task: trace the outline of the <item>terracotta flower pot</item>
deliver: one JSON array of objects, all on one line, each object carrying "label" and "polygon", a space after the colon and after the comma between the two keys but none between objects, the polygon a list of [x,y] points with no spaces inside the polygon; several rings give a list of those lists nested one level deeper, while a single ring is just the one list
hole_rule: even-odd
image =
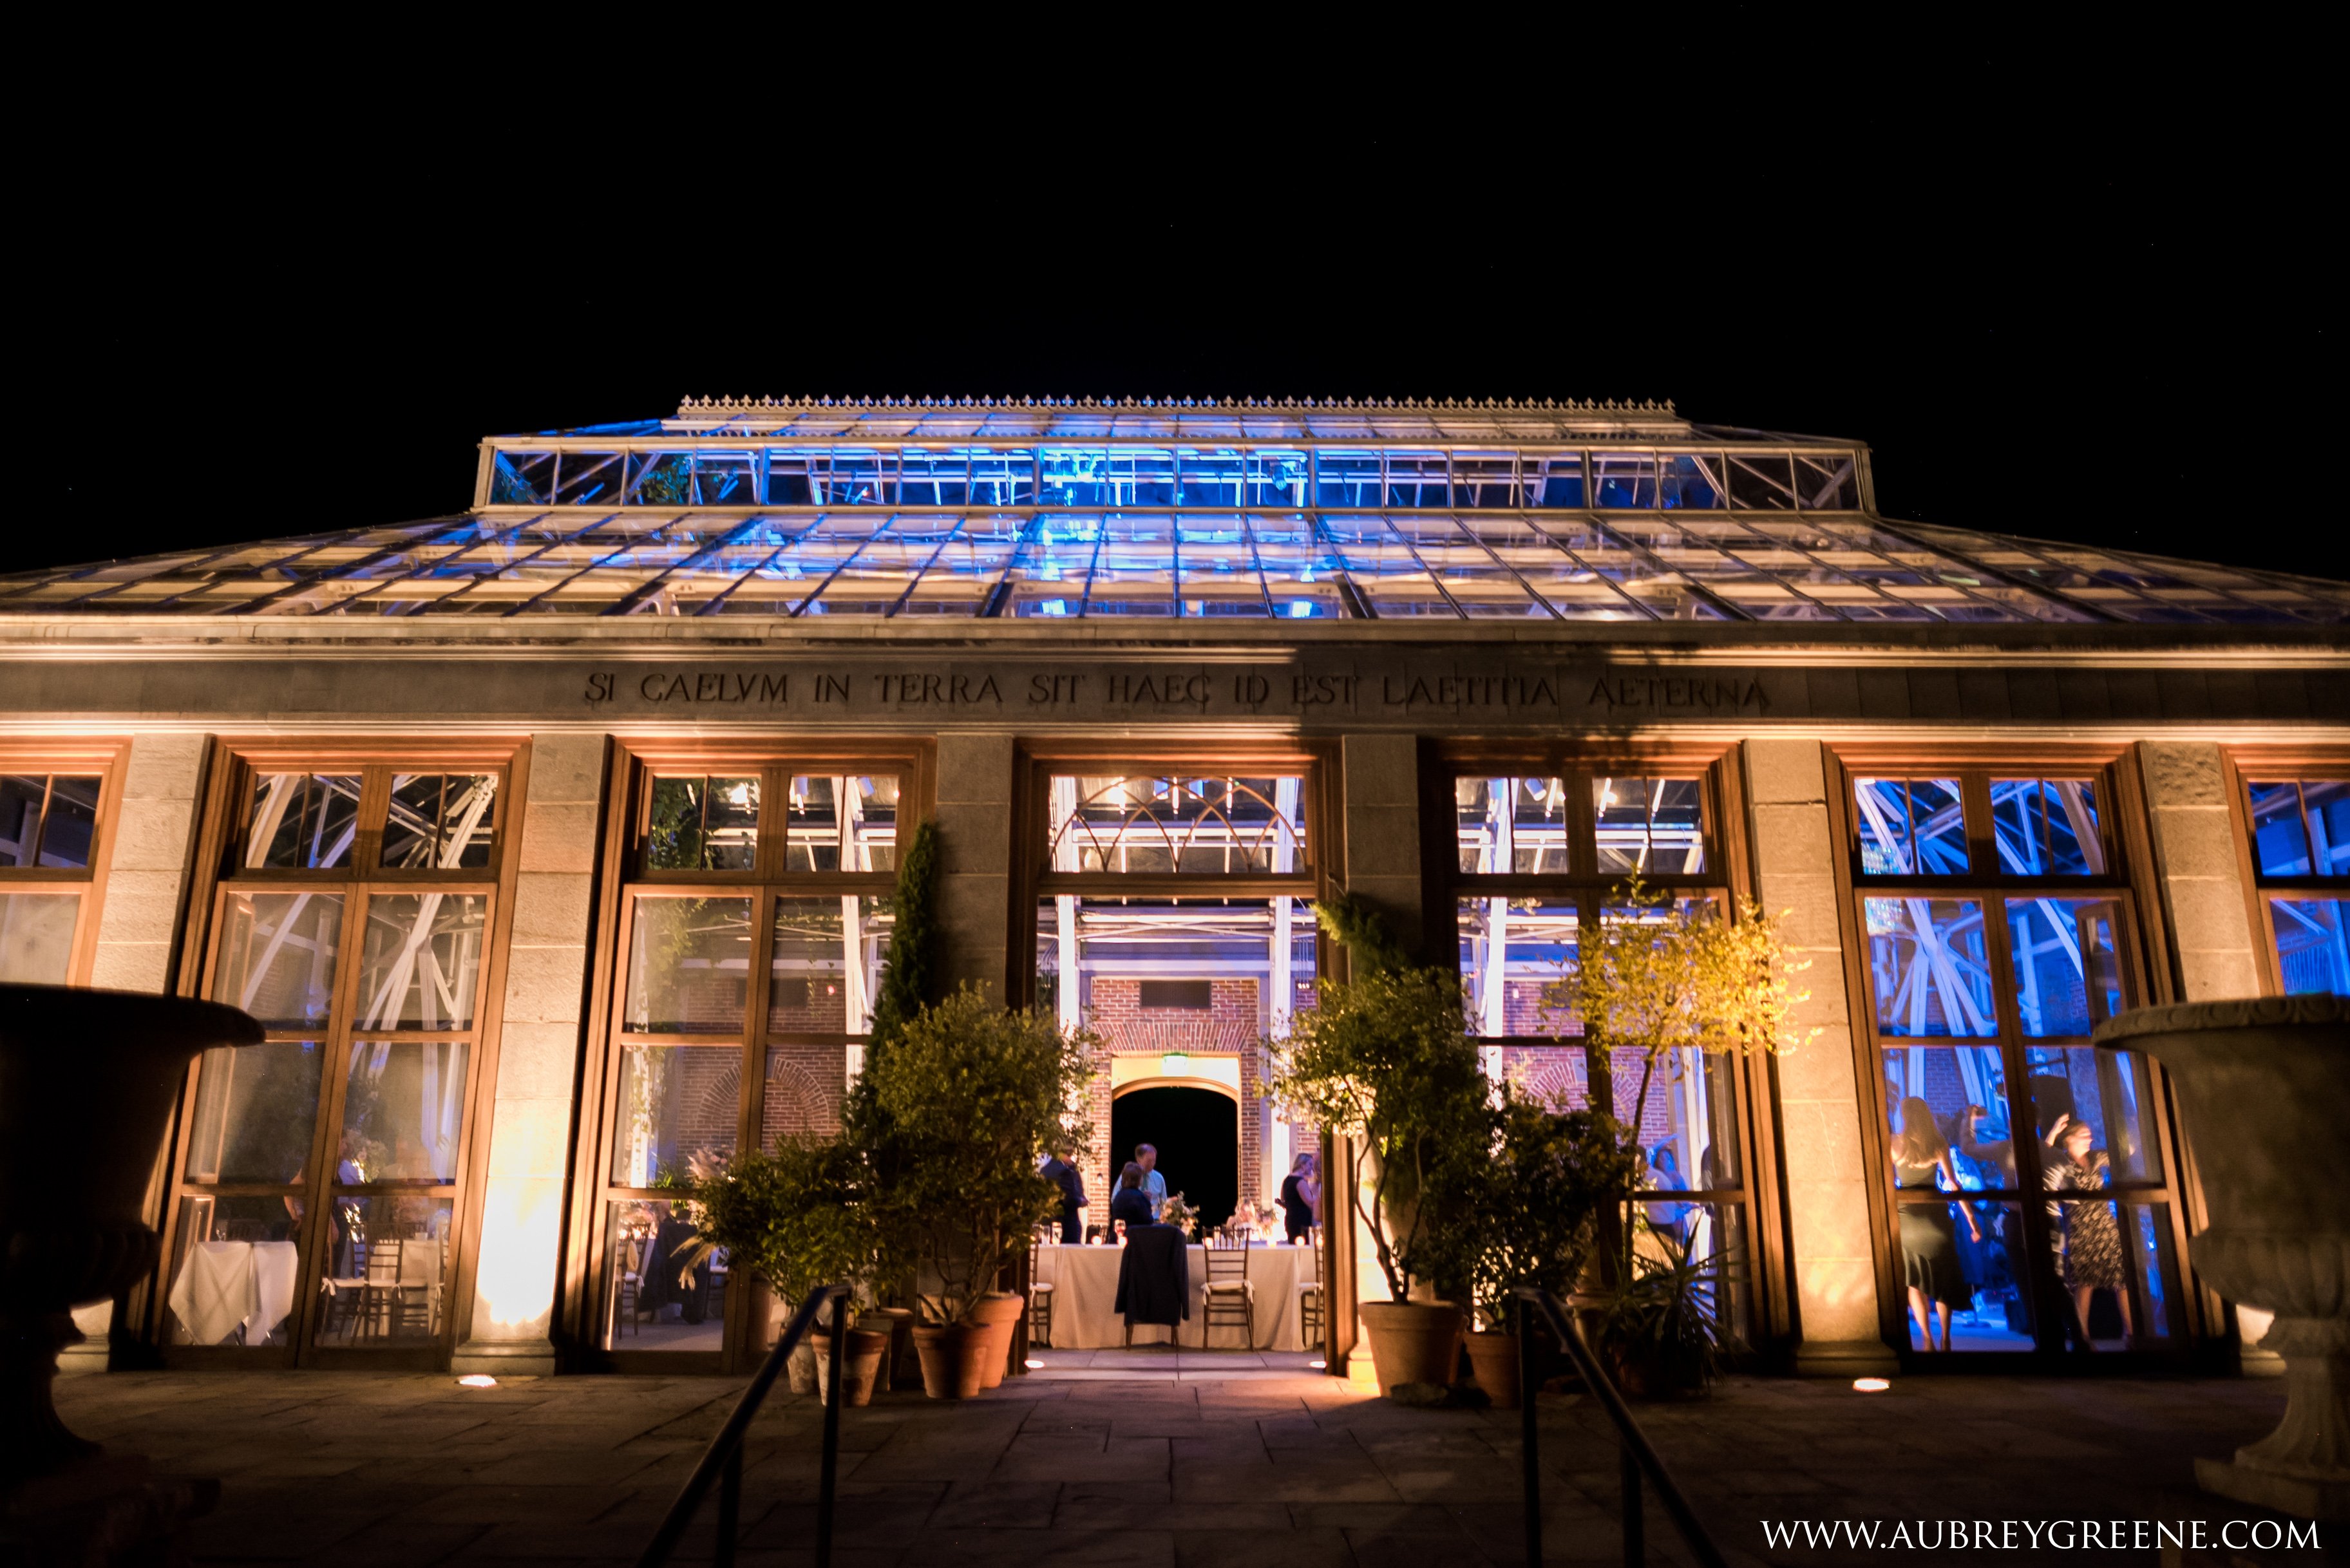
[{"label": "terracotta flower pot", "polygon": [[981,1389],[982,1366],[990,1342],[985,1327],[965,1322],[949,1325],[917,1324],[911,1332],[920,1364],[925,1395],[935,1399],[961,1399],[973,1397]]},{"label": "terracotta flower pot", "polygon": [[[850,1328],[844,1351],[843,1363],[844,1384],[843,1405],[850,1407],[864,1407],[869,1404],[881,1366],[890,1349],[891,1336],[889,1331]],[[829,1397],[830,1334],[817,1331],[807,1337],[814,1353],[818,1395]]]},{"label": "terracotta flower pot", "polygon": [[1513,1333],[1501,1331],[1477,1331],[1465,1336],[1476,1384],[1496,1408],[1518,1408],[1520,1389],[1519,1337]]},{"label": "terracotta flower pot", "polygon": [[1444,1387],[1453,1383],[1462,1331],[1462,1312],[1456,1303],[1362,1303],[1357,1313],[1369,1340],[1376,1377],[1382,1396],[1389,1396],[1397,1386],[1413,1382]]},{"label": "terracotta flower pot", "polygon": [[2350,1119],[2350,998],[2296,995],[2137,1009],[2106,1021],[2094,1033],[2100,1049],[2142,1051],[2161,1063],[2176,1091],[2183,1133],[2194,1150],[2210,1222],[2189,1243],[2196,1272],[2230,1300],[2276,1314],[2263,1343],[2285,1361],[2286,1411],[2275,1432],[2238,1450],[2232,1463],[2199,1457],[2197,1476],[2204,1490],[2305,1517],[2350,1520],[2350,1193],[2328,1177],[2329,1155]]},{"label": "terracotta flower pot", "polygon": [[1006,1374],[1010,1350],[1016,1325],[1026,1310],[1027,1302],[1024,1293],[990,1293],[975,1302],[969,1314],[969,1320],[986,1328],[990,1336],[987,1358],[982,1373],[982,1388],[999,1387]]},{"label": "terracotta flower pot", "polygon": [[858,1326],[890,1334],[891,1347],[876,1388],[911,1390],[921,1387],[921,1376],[911,1336],[915,1317],[911,1309],[901,1307],[873,1308],[863,1315]]}]

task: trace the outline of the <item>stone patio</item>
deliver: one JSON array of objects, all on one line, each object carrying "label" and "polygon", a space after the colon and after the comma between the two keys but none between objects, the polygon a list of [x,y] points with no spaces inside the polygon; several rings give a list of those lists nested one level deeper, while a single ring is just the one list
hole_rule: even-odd
[{"label": "stone patio", "polygon": [[[1421,1568],[1522,1561],[1516,1412],[1407,1410],[1379,1400],[1368,1386],[1259,1358],[1096,1352],[1077,1355],[962,1406],[896,1394],[844,1415],[837,1563],[863,1564],[1395,1564]],[[220,1563],[315,1562],[347,1568],[445,1563],[629,1563],[743,1386],[743,1378],[564,1377],[467,1390],[444,1375],[123,1373],[61,1380],[57,1403],[82,1433],[153,1457],[163,1470],[222,1480],[221,1509],[198,1527],[199,1556]],[[2272,1381],[1952,1377],[1901,1379],[1885,1395],[1815,1382],[1732,1378],[1708,1402],[1642,1408],[1643,1421],[1735,1562],[1950,1561],[1941,1554],[1764,1549],[1762,1519],[2099,1518],[2242,1517],[2190,1488],[2194,1456],[2227,1454],[2277,1418],[2282,1388]],[[1587,1399],[1551,1395],[1542,1402],[1547,1561],[1619,1563],[1613,1438]],[[754,1428],[745,1478],[742,1563],[811,1562],[821,1410],[811,1398],[778,1396]],[[1661,1513],[1650,1508],[1651,1561],[1685,1562]],[[679,1559],[708,1558],[714,1497]],[[2154,1554],[2074,1552],[2062,1562],[2161,1561]]]}]

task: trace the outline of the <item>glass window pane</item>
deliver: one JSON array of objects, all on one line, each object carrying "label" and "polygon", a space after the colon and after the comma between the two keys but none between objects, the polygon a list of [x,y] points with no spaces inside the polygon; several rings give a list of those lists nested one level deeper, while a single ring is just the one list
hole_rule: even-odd
[{"label": "glass window pane", "polygon": [[[1173,1043],[1187,1050],[1245,1054],[1265,1034],[1285,1035],[1290,1017],[1313,1005],[1316,962],[1315,924],[1311,904],[1303,898],[1129,898],[1060,897],[1040,899],[1038,919],[1038,1002],[1071,1028],[1088,1022],[1117,1049],[1160,1052]],[[1145,981],[1206,981],[1211,988],[1209,1008],[1144,1008],[1141,989]]]},{"label": "glass window pane", "polygon": [[712,870],[748,870],[754,867],[761,785],[757,776],[717,777],[657,777],[652,783],[645,845],[646,866],[650,869]]},{"label": "glass window pane", "polygon": [[2350,996],[2350,899],[2275,896],[2269,900],[2282,988],[2288,993],[2329,992]]},{"label": "glass window pane", "polygon": [[1580,1044],[1522,1044],[1484,1048],[1488,1060],[1499,1056],[1501,1075],[1524,1094],[1555,1113],[1590,1108],[1593,1103],[1590,1092],[1588,1054]]},{"label": "glass window pane", "polygon": [[1691,1294],[1710,1311],[1726,1345],[1735,1345],[1745,1341],[1750,1322],[1746,1279],[1753,1259],[1746,1238],[1742,1205],[1682,1201],[1638,1201],[1626,1206],[1635,1275],[1648,1276],[1685,1268],[1696,1271]]},{"label": "glass window pane", "polygon": [[664,1186],[688,1179],[694,1161],[712,1162],[733,1152],[737,1138],[743,1061],[740,1050],[698,1046],[626,1046],[622,1052],[618,1116],[611,1179],[615,1185],[640,1188]]},{"label": "glass window pane", "polygon": [[899,780],[894,774],[851,776],[795,776],[791,780],[787,811],[787,872],[868,872],[894,870]]},{"label": "glass window pane", "polygon": [[256,774],[248,810],[246,848],[243,863],[246,868],[317,868],[349,865],[362,780],[359,774],[277,773]]},{"label": "glass window pane", "polygon": [[1050,781],[1052,868],[1055,870],[1159,874],[1289,874],[1308,868],[1302,776],[1179,778],[1055,776]]},{"label": "glass window pane", "polygon": [[738,1034],[744,1027],[752,926],[751,899],[640,897],[635,899],[622,1028],[631,1033],[706,1033]]},{"label": "glass window pane", "polygon": [[1613,1051],[1610,1089],[1617,1116],[1632,1128],[1647,1158],[1647,1186],[1664,1190],[1710,1190],[1739,1186],[1733,1070],[1729,1057],[1682,1048],[1653,1062],[1640,1050]]},{"label": "glass window pane", "polygon": [[[2350,876],[2350,780],[2309,780],[2303,783],[2302,794],[2314,856],[2314,874],[2331,877]],[[44,837],[43,862],[49,863],[48,840]],[[52,819],[57,808],[52,804]],[[95,781],[91,781],[93,799]]]},{"label": "glass window pane", "polygon": [[1465,873],[1566,873],[1571,869],[1564,778],[1553,776],[1520,778],[1458,778],[1455,784],[1459,869]]},{"label": "glass window pane", "polygon": [[1545,1005],[1544,990],[1565,978],[1577,950],[1578,908],[1574,898],[1464,898],[1458,901],[1459,962],[1472,1025],[1480,1034],[1492,1038],[1580,1034],[1582,1026],[1571,1014]]},{"label": "glass window pane", "polygon": [[357,1168],[365,1182],[454,1182],[464,1116],[469,1047],[464,1042],[356,1042],[350,1049],[338,1179],[350,1179],[346,1166]]},{"label": "glass window pane", "polygon": [[2247,785],[2252,829],[2254,857],[2262,876],[2312,876],[2313,867],[2298,783],[2290,781],[2272,783],[2250,782]]},{"label": "glass window pane", "polygon": [[1991,784],[1994,835],[2002,871],[2026,876],[2080,876],[2103,874],[2106,867],[2093,783],[2078,780],[1994,779]]},{"label": "glass window pane", "polygon": [[893,905],[888,896],[851,896],[779,898],[775,909],[768,1028],[778,1033],[862,1033],[869,1032],[894,919]]},{"label": "glass window pane", "polygon": [[231,890],[224,899],[224,926],[212,999],[238,1006],[273,1028],[299,1029],[326,1023],[332,1006],[344,898],[340,893],[251,893]]},{"label": "glass window pane", "polygon": [[[2166,1287],[2174,1276],[2166,1205],[2131,1205],[2106,1199],[2066,1198],[2053,1206],[2058,1272],[2069,1310],[2067,1338],[2074,1346],[2106,1351],[2148,1347],[2171,1333],[2171,1292]],[[2069,1163],[2056,1168],[2054,1184],[2062,1189],[2097,1190],[2105,1187],[2104,1171]]]},{"label": "glass window pane", "polygon": [[43,984],[65,984],[69,977],[72,947],[80,898],[74,893],[0,893],[0,981]]},{"label": "glass window pane", "polygon": [[375,894],[369,898],[361,960],[357,1027],[363,1029],[465,1029],[473,1023],[488,899],[484,895]]},{"label": "glass window pane", "polygon": [[[166,1342],[174,1345],[284,1345],[288,1343],[299,1275],[300,1198],[190,1194],[180,1199],[177,1235],[172,1266]],[[238,1316],[240,1305],[249,1300],[255,1310]]]},{"label": "glass window pane", "polygon": [[2024,1034],[2034,1037],[2086,1037],[2096,1022],[2122,1011],[2119,963],[2114,950],[2113,904],[2107,899],[2012,898],[2006,900],[2017,1002]]},{"label": "glass window pane", "polygon": [[97,806],[101,780],[95,776],[27,774],[0,776],[0,866],[86,868],[90,865],[95,844]]},{"label": "glass window pane", "polygon": [[1604,874],[1695,874],[1704,870],[1701,791],[1695,778],[1595,777],[1592,782],[1598,870]]},{"label": "glass window pane", "polygon": [[839,1129],[841,1106],[848,1078],[849,1055],[856,1048],[839,1044],[798,1044],[768,1048],[760,1141],[763,1151],[772,1153],[783,1137],[805,1135],[828,1136]]},{"label": "glass window pane", "polygon": [[1871,898],[1865,900],[1876,1014],[1880,1033],[1898,1036],[1993,1036],[1997,1030],[1981,901],[1972,899]]},{"label": "glass window pane", "polygon": [[369,1348],[427,1345],[439,1338],[447,1318],[452,1252],[449,1239],[453,1205],[449,1199],[426,1196],[337,1195],[332,1227],[334,1252],[328,1263],[315,1342],[322,1345]]},{"label": "glass window pane", "polygon": [[255,1046],[206,1051],[201,1060],[194,1110],[182,1173],[186,1180],[201,1182],[262,1182],[302,1184],[317,1120],[323,1049],[319,1042],[273,1042]]},{"label": "glass window pane", "polygon": [[493,774],[394,774],[381,855],[383,867],[401,869],[484,867],[489,866],[494,831],[497,775]]},{"label": "glass window pane", "polygon": [[604,1221],[606,1275],[601,1334],[605,1347],[629,1351],[718,1352],[724,1347],[723,1309],[727,1272],[723,1251],[704,1254],[697,1245],[694,1227],[678,1206],[662,1199],[619,1199],[607,1205]]},{"label": "glass window pane", "polygon": [[[2026,1052],[2034,1118],[2046,1159],[2059,1164],[2071,1154],[2068,1139],[2086,1136],[2089,1150],[2108,1166],[2116,1180],[2159,1180],[2162,1174],[2159,1153],[2147,1134],[2141,1110],[2151,1104],[2151,1087],[2142,1058],[2136,1054],[2076,1046],[2061,1048],[2034,1047]],[[2085,1136],[2070,1132],[2075,1126],[2088,1129]]]},{"label": "glass window pane", "polygon": [[1908,780],[1863,778],[1856,781],[1856,819],[1861,844],[1864,875],[1958,875],[1970,869],[1962,801],[1958,782],[1952,779]]},{"label": "glass window pane", "polygon": [[[1883,1049],[1884,1101],[1898,1185],[1915,1188],[1929,1185],[1940,1151],[1948,1150],[1960,1188],[2014,1192],[2018,1188],[2014,1130],[2002,1052],[1995,1046],[1907,1045]],[[2023,1147],[2036,1148],[2035,1133],[2026,1128]]]}]

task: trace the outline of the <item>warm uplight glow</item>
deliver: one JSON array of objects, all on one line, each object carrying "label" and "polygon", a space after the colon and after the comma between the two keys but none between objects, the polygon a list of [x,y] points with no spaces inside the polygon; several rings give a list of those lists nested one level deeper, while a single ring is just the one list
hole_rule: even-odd
[{"label": "warm uplight glow", "polygon": [[1852,1386],[1856,1392],[1871,1393],[1888,1391],[1890,1386],[1888,1380],[1879,1377],[1861,1377],[1854,1380]]},{"label": "warm uplight glow", "polygon": [[1042,1359],[1031,1357],[1024,1360],[1024,1366],[1030,1370],[1036,1370],[1043,1369],[1046,1364]]},{"label": "warm uplight glow", "polygon": [[459,1386],[471,1388],[489,1388],[497,1386],[497,1379],[494,1376],[484,1374],[473,1374],[456,1379]]}]

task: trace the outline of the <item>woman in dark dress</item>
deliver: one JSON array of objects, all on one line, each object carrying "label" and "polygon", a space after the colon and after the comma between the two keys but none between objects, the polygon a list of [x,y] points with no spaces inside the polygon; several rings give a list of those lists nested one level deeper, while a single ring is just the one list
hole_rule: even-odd
[{"label": "woman in dark dress", "polygon": [[[1951,1311],[1970,1309],[1974,1303],[1959,1260],[1951,1203],[1899,1204],[1899,1225],[1909,1307],[1928,1351],[1937,1349],[1933,1323],[1939,1317],[1941,1351],[1950,1352]],[[1939,1190],[1938,1175],[1947,1176],[1952,1190],[1960,1187],[1948,1142],[1943,1138],[1926,1101],[1912,1096],[1901,1101],[1902,1130],[1890,1141],[1897,1190]],[[1975,1241],[1981,1241],[1980,1229],[1970,1207],[1960,1201],[1957,1206]]]},{"label": "woman in dark dress", "polygon": [[1142,1189],[1143,1171],[1139,1163],[1128,1162],[1122,1170],[1118,1189],[1114,1195],[1108,1210],[1111,1222],[1124,1221],[1129,1229],[1153,1223],[1149,1199]]},{"label": "woman in dark dress", "polygon": [[1315,1173],[1315,1157],[1311,1151],[1298,1154],[1292,1171],[1284,1179],[1279,1199],[1284,1209],[1286,1241],[1294,1244],[1307,1237],[1316,1220],[1316,1207],[1320,1194],[1320,1186]]}]

